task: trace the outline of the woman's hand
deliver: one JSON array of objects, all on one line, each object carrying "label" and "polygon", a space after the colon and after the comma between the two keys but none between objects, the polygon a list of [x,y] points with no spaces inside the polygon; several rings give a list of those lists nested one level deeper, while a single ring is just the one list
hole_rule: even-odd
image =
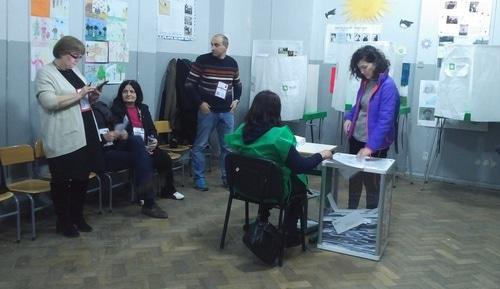
[{"label": "woman's hand", "polygon": [[95,101],[100,97],[101,93],[102,92],[95,88],[92,88],[93,90],[89,92],[89,102],[91,103]]},{"label": "woman's hand", "polygon": [[323,160],[332,158],[333,154],[331,150],[324,150],[320,152],[321,156],[322,156]]},{"label": "woman's hand", "polygon": [[357,156],[362,157],[367,157],[371,156],[371,155],[373,152],[370,148],[366,147],[362,148],[357,154]]},{"label": "woman's hand", "polygon": [[[84,86],[77,92],[78,96],[78,100],[82,99],[86,95],[90,93],[92,94],[95,90],[96,92],[95,88],[94,88],[90,86]],[[90,100],[91,99],[89,95],[89,102]]]},{"label": "woman's hand", "polygon": [[345,133],[348,134],[352,124],[351,120],[345,120],[344,125],[343,123],[343,128]]},{"label": "woman's hand", "polygon": [[158,140],[156,138],[152,137],[148,137],[148,144],[146,146],[146,150],[149,154],[153,154],[153,152],[156,148],[158,144]]},{"label": "woman's hand", "polygon": [[103,135],[104,139],[108,142],[113,142],[117,137],[115,132],[114,131],[111,131],[107,132],[107,133]]}]

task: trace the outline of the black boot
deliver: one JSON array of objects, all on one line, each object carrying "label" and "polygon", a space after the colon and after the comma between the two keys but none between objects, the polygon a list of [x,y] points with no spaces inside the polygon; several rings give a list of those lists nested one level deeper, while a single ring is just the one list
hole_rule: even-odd
[{"label": "black boot", "polygon": [[72,196],[71,203],[71,214],[72,224],[81,232],[92,232],[93,229],[86,221],[83,213],[88,183],[88,180],[72,180],[71,187],[71,192]]},{"label": "black boot", "polygon": [[52,181],[51,184],[51,192],[54,209],[57,218],[56,223],[56,232],[70,238],[78,237],[79,235],[71,220],[70,207],[70,197],[69,182],[63,181]]}]

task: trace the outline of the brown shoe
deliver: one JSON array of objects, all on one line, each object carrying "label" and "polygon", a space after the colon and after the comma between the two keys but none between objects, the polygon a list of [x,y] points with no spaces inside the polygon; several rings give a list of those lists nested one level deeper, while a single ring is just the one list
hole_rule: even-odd
[{"label": "brown shoe", "polygon": [[168,215],[166,211],[165,211],[155,203],[154,202],[151,208],[148,208],[144,206],[143,206],[141,210],[141,213],[147,216],[154,218],[161,218],[165,219],[168,218]]}]

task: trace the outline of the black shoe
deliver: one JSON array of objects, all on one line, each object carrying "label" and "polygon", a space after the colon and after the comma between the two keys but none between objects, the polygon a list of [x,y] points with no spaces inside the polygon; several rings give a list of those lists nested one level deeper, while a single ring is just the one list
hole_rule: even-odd
[{"label": "black shoe", "polygon": [[76,226],[76,227],[78,231],[83,232],[92,232],[93,230],[93,228],[84,220],[80,220],[82,221],[77,222],[76,221],[74,225]]},{"label": "black shoe", "polygon": [[168,218],[168,213],[158,206],[158,204],[154,203],[150,208],[143,206],[141,210],[141,213],[147,216],[155,218],[161,218],[165,219]]},{"label": "black shoe", "polygon": [[74,238],[79,237],[80,234],[79,233],[73,224],[68,225],[64,225],[60,222],[57,222],[56,225],[56,232],[59,233],[64,236],[70,238]]}]

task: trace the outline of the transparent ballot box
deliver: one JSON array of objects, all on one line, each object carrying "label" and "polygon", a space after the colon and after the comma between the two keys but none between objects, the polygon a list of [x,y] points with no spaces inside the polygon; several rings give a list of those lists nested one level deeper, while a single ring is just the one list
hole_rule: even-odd
[{"label": "transparent ballot box", "polygon": [[[320,205],[320,222],[318,242],[318,248],[378,261],[381,257],[388,240],[391,201],[394,167],[394,160],[381,158],[360,158],[355,155],[336,153],[331,160],[322,161],[322,171]],[[351,193],[349,187],[349,178],[357,181],[358,190],[352,189],[357,186],[352,184]],[[360,181],[362,185],[361,196],[353,192],[359,192]],[[359,205],[355,200],[359,197]],[[365,183],[369,186],[368,192]]]}]

